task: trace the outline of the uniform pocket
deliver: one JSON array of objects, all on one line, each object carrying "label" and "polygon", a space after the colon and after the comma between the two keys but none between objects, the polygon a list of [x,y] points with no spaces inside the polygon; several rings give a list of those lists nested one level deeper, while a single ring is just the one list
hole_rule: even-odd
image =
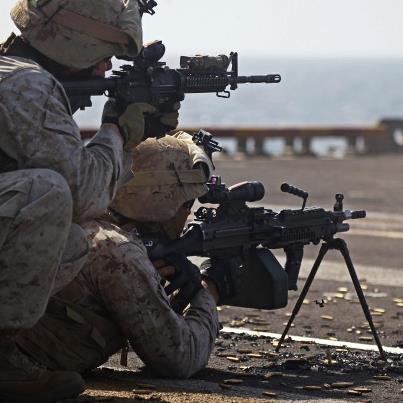
[{"label": "uniform pocket", "polygon": [[64,110],[64,114],[54,110],[48,104],[48,109],[46,110],[44,120],[42,124],[44,128],[50,131],[54,134],[59,134],[72,136],[77,138],[77,133],[79,133],[79,130],[70,116]]},{"label": "uniform pocket", "polygon": [[70,104],[63,89],[59,83],[55,82],[54,85],[53,90],[46,102],[44,118],[42,125],[45,129],[49,130],[54,134],[58,134],[69,135],[75,137],[80,137],[80,132],[78,127],[73,119]]},{"label": "uniform pocket", "polygon": [[[22,207],[26,204],[27,195],[31,186],[31,182],[26,180],[19,182],[17,178],[17,180],[10,178],[12,180],[6,180],[9,178],[6,178],[7,174],[5,174],[0,176],[0,180],[2,183],[0,187],[0,217],[15,218],[18,213]],[[5,179],[3,182],[3,177]]]},{"label": "uniform pocket", "polygon": [[32,185],[32,181],[22,178],[18,172],[11,172],[9,173],[0,174],[0,248],[1,248],[6,239],[12,224],[15,218],[27,202],[27,196]]}]

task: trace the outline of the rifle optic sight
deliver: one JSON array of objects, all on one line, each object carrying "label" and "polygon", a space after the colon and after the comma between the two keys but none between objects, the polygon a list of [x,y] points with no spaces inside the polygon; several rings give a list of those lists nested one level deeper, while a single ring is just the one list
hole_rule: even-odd
[{"label": "rifle optic sight", "polygon": [[209,190],[207,194],[199,198],[200,203],[205,203],[216,204],[233,201],[250,202],[261,200],[265,194],[265,189],[263,183],[256,181],[247,181],[239,183],[227,188],[225,184],[221,183],[221,178],[218,176],[212,176],[212,177],[208,184]]}]

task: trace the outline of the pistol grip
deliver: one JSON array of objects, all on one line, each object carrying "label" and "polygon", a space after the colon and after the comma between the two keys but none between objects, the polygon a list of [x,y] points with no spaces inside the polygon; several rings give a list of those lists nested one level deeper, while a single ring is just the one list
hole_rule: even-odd
[{"label": "pistol grip", "polygon": [[286,259],[285,270],[288,276],[288,289],[296,291],[298,290],[297,286],[297,282],[302,261],[303,255],[303,244],[292,244],[284,248],[286,255]]}]

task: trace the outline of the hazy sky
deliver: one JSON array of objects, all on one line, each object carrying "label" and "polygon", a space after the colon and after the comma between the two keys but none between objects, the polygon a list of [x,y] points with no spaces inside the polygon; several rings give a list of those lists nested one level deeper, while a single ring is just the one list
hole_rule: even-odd
[{"label": "hazy sky", "polygon": [[[401,21],[403,14],[403,0],[397,0],[202,0],[159,0],[156,16],[144,16],[144,26],[145,40],[163,39],[167,47],[167,53],[173,55],[189,53],[221,53],[236,50],[245,55],[256,55],[261,52],[265,55],[336,57],[344,56],[362,57],[403,57],[403,25]],[[16,0],[0,0],[1,7],[0,24],[0,38],[4,38],[14,28],[8,13]]]}]

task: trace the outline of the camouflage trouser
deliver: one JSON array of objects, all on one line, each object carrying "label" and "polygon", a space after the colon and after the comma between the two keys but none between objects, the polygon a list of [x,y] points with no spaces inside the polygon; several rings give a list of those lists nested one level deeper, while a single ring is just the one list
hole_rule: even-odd
[{"label": "camouflage trouser", "polygon": [[[72,280],[84,263],[88,246],[81,228],[71,224],[73,204],[70,189],[62,176],[51,170],[39,169],[8,172],[0,174],[0,328],[6,329],[32,327],[43,314],[51,293],[59,289]],[[60,275],[56,279],[58,268]]]}]

